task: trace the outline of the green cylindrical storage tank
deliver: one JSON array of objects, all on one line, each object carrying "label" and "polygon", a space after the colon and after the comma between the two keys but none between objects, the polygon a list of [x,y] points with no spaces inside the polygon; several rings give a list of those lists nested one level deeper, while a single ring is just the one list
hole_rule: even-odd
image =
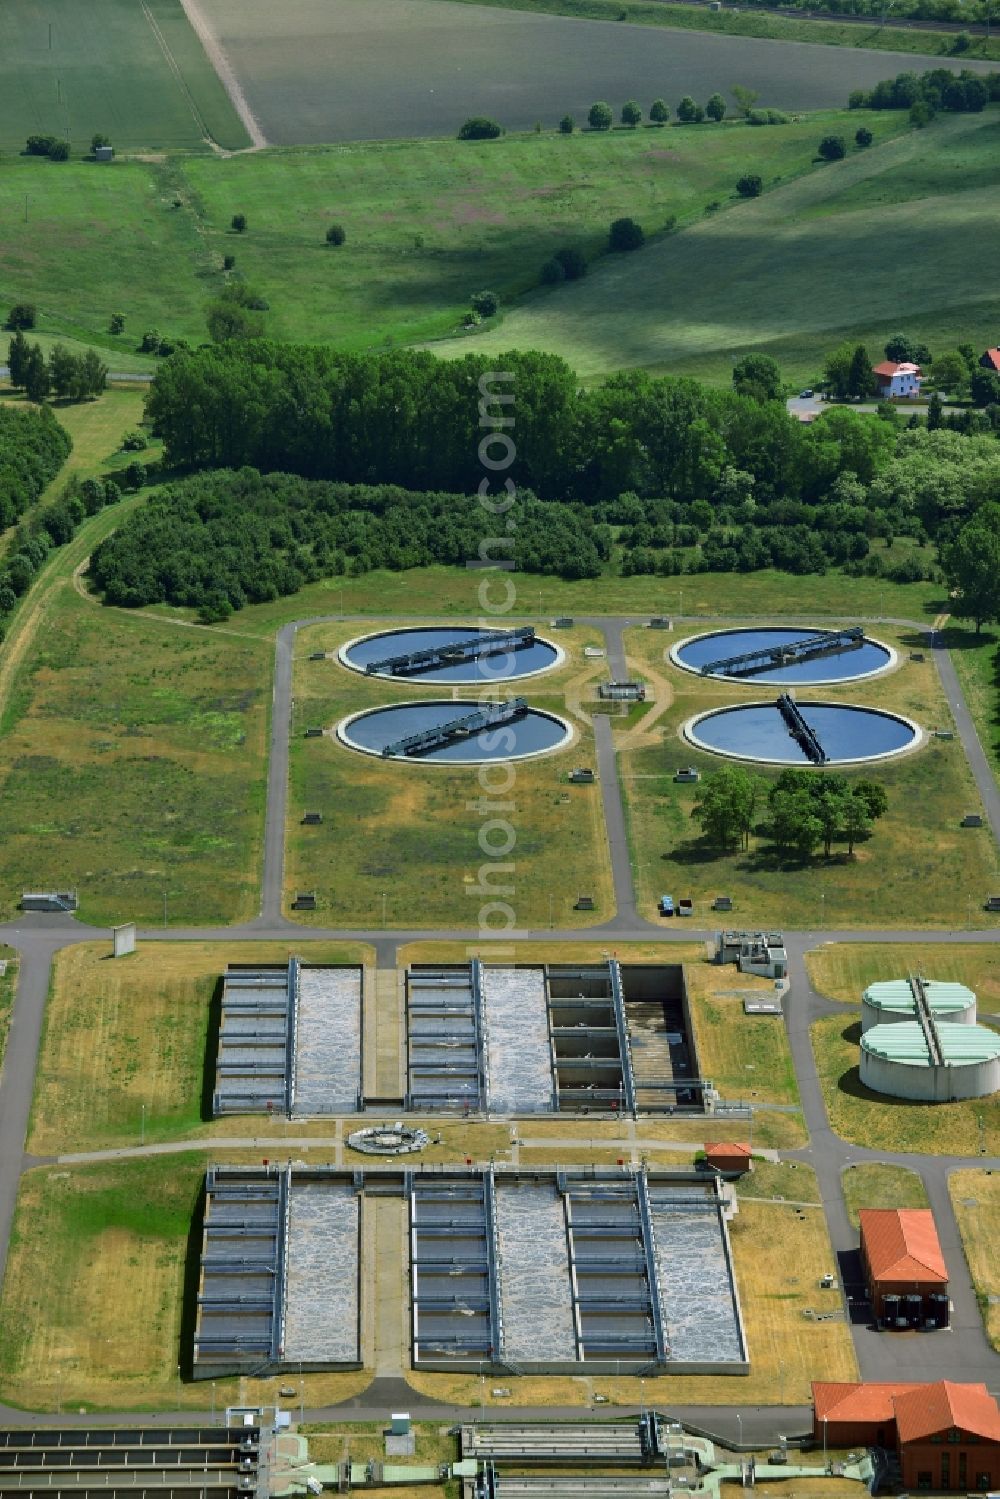
[{"label": "green cylindrical storage tank", "polygon": [[[874,1026],[916,1021],[917,1015],[916,1001],[908,978],[873,983],[864,992],[862,998],[862,1032],[866,1033]],[[973,1025],[976,1021],[976,994],[963,984],[933,980],[922,980],[931,1013],[937,1022]]]},{"label": "green cylindrical storage tank", "polygon": [[862,1035],[860,1046],[860,1075],[862,1083],[873,1091],[899,1098],[930,1102],[943,1102],[988,1096],[1000,1089],[1000,1035],[980,1025],[942,1025],[935,1027],[942,1060],[938,1061],[932,1056],[922,1026],[913,1020],[874,1026]]}]

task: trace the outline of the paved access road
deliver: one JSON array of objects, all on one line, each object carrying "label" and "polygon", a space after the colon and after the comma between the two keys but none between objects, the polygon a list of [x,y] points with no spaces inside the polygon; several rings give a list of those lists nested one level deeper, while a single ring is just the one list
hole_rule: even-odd
[{"label": "paved access road", "polygon": [[[970,1162],[965,1158],[883,1153],[849,1145],[832,1132],[827,1118],[809,1038],[809,1025],[831,1005],[811,989],[803,962],[808,951],[828,941],[894,943],[967,941],[986,944],[1000,941],[1000,930],[972,932],[906,931],[786,932],[793,981],[785,1017],[811,1144],[787,1156],[807,1160],[816,1170],[834,1250],[849,1257],[857,1245],[840,1192],[840,1172],[852,1160],[888,1160],[918,1170],[927,1188],[952,1278],[956,1328],[950,1334],[893,1336],[870,1332],[863,1323],[852,1328],[860,1368],[865,1378],[977,1378],[1000,1393],[1000,1357],[989,1348],[965,1263],[946,1185],[949,1172]],[[362,940],[375,946],[379,967],[394,968],[399,945],[418,940],[476,941],[482,934],[464,929],[386,931],[303,928],[282,916],[284,845],[295,637],[305,620],[285,625],[277,635],[261,912],[254,921],[237,927],[153,929],[139,933],[141,942],[204,940],[231,943],[296,936],[304,948],[313,940]],[[5,1261],[20,1175],[37,1163],[24,1150],[52,959],[61,947],[111,934],[64,916],[24,916],[0,929],[0,937],[21,952],[19,985],[0,1084],[0,1271]],[[637,909],[612,735],[606,719],[598,719],[597,752],[617,903],[616,917],[606,923],[565,934],[579,941],[687,942],[712,937],[685,924],[657,925],[644,919]],[[677,1415],[736,1440],[740,1432],[757,1447],[808,1427],[808,1412],[798,1408],[682,1408]],[[940,636],[931,636],[935,660],[995,838],[1000,842],[1000,797]],[[454,1420],[468,1414],[468,1408],[437,1405],[416,1394],[402,1379],[377,1379],[356,1399],[322,1413],[324,1419],[381,1420],[401,1403],[430,1417]],[[622,633],[634,620],[593,617],[580,620],[603,631],[609,670],[615,678],[627,675]],[[125,1413],[107,1419],[138,1422],[199,1419],[191,1412],[150,1416]],[[554,933],[547,929],[509,933],[516,941],[551,942]],[[5,1421],[51,1421],[51,1414],[32,1415],[0,1407]],[[580,1417],[580,1407],[564,1411],[533,1408],[531,1414]],[[525,1411],[490,1405],[490,1414],[524,1418]],[[886,622],[927,632],[928,626],[895,619]],[[976,1162],[1000,1170],[1000,1159]]]}]

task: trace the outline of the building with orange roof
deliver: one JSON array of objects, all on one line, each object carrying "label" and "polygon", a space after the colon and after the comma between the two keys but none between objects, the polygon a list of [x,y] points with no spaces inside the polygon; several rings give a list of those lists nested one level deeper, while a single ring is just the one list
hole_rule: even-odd
[{"label": "building with orange roof", "polygon": [[859,1213],[861,1260],[876,1320],[890,1326],[947,1326],[949,1321],[948,1274],[931,1209],[861,1209]]},{"label": "building with orange roof", "polygon": [[957,1492],[986,1492],[1000,1486],[1000,1410],[984,1384],[959,1384],[941,1381],[921,1384],[814,1383],[812,1387],[814,1412],[814,1438],[828,1447],[879,1446],[896,1452],[905,1488]]},{"label": "building with orange roof", "polygon": [[979,363],[981,367],[996,373],[1000,373],[1000,347],[987,349],[981,357]]},{"label": "building with orange roof", "polygon": [[717,1171],[727,1174],[742,1174],[752,1169],[752,1154],[750,1145],[743,1142],[722,1141],[705,1144],[704,1150],[706,1163]]},{"label": "building with orange roof", "polygon": [[921,367],[913,362],[887,360],[872,367],[881,400],[897,397],[914,397],[919,396],[922,377]]}]

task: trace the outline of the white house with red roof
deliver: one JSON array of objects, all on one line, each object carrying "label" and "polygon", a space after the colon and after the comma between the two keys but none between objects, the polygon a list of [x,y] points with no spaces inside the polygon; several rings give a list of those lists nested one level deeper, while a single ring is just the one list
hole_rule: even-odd
[{"label": "white house with red roof", "polygon": [[890,399],[900,397],[915,397],[919,395],[922,376],[921,367],[914,363],[887,360],[873,367],[880,399]]}]

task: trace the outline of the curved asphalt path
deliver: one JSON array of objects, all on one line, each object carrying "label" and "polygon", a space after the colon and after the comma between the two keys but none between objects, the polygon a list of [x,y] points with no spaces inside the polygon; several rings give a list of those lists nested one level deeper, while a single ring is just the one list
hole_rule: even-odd
[{"label": "curved asphalt path", "polygon": [[[873,931],[786,933],[793,984],[785,1017],[811,1143],[806,1150],[786,1154],[806,1160],[815,1168],[834,1248],[839,1254],[854,1250],[857,1237],[848,1222],[840,1188],[840,1172],[850,1160],[892,1161],[920,1172],[927,1189],[951,1273],[955,1331],[936,1335],[881,1336],[857,1326],[852,1329],[860,1368],[864,1378],[981,1378],[995,1391],[1000,1389],[1000,1357],[989,1347],[968,1274],[947,1189],[948,1174],[969,1158],[881,1153],[848,1145],[832,1132],[826,1114],[809,1037],[809,1024],[831,1008],[808,984],[804,953],[826,941],[893,942],[997,942],[1000,930],[971,932]],[[111,934],[105,929],[84,926],[69,916],[24,916],[0,929],[0,937],[20,952],[19,983],[0,1083],[0,1276],[5,1264],[20,1175],[36,1163],[24,1150],[53,954],[62,947]],[[227,928],[154,929],[138,933],[142,941],[216,940],[234,942],[298,936],[303,942],[327,939],[365,940],[376,946],[379,964],[394,966],[397,945],[416,940],[476,940],[477,931],[383,931],[305,928],[282,916],[284,848],[292,709],[292,672],[296,634],[303,625],[344,618],[333,615],[290,622],[277,632],[260,915],[251,923]],[[608,939],[648,941],[653,932],[661,942],[707,939],[713,934],[685,927],[659,927],[643,919],[636,906],[624,811],[610,724],[598,719],[597,754],[617,902],[616,916],[608,923],[572,932],[581,941]],[[947,652],[930,627],[906,620],[882,620],[927,633],[939,674],[994,837],[1000,842],[1000,797]],[[451,1420],[468,1414],[468,1407],[439,1406],[419,1396],[402,1380],[378,1380],[354,1400],[322,1412],[325,1419],[381,1419],[401,1401]],[[739,1406],[747,1435],[753,1430],[758,1446],[808,1424],[808,1411]],[[611,677],[628,675],[622,636],[631,618],[588,617],[585,621],[602,631]],[[676,1413],[732,1437],[739,1428],[733,1409],[686,1407]],[[111,1418],[122,1422],[200,1419],[189,1412],[151,1417],[123,1413]],[[51,1413],[31,1414],[0,1406],[4,1419],[24,1423],[52,1421]],[[544,930],[512,933],[519,941],[551,941],[552,932]],[[558,1412],[532,1408],[533,1415],[581,1416],[580,1407]],[[1000,1159],[981,1160],[981,1164],[1000,1170]],[[509,1418],[527,1413],[506,1407]]]}]

